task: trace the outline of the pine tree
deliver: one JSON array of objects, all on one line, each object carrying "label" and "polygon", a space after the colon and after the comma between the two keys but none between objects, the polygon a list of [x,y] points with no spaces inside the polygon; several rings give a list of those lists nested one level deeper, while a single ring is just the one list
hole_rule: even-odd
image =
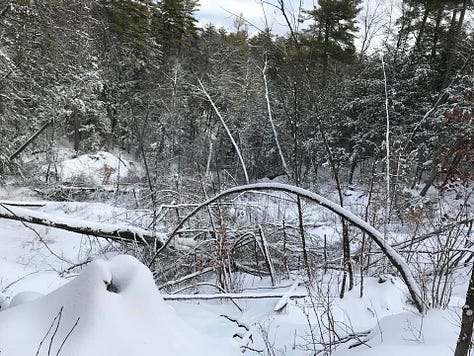
[{"label": "pine tree", "polygon": [[313,21],[308,31],[312,38],[309,41],[316,58],[321,59],[323,84],[325,84],[328,72],[338,63],[349,63],[353,61],[355,53],[354,37],[357,30],[356,21],[356,16],[360,10],[359,5],[361,0],[320,0],[317,8],[307,11]]},{"label": "pine tree", "polygon": [[[89,11],[93,2],[85,1],[79,4],[55,1],[46,4],[39,2],[18,2],[12,5],[5,19],[3,37],[5,44],[3,49],[7,55],[11,73],[8,77],[8,90],[2,98],[5,102],[5,114],[9,119],[4,128],[12,125],[17,131],[16,139],[9,142],[12,147],[18,147],[23,141],[47,122],[52,122],[51,137],[54,132],[79,137],[79,132],[91,139],[89,147],[100,147],[100,123],[103,118],[103,112],[99,98],[101,84],[96,69],[96,54],[90,40],[89,30],[94,27],[94,22],[90,22]],[[81,117],[86,119],[80,125]]]},{"label": "pine tree", "polygon": [[182,48],[191,46],[197,40],[197,21],[194,15],[198,5],[196,0],[162,0],[159,4],[160,14],[158,30],[161,38],[160,42],[163,46],[164,52],[167,56],[175,55],[179,54]]},{"label": "pine tree", "polygon": [[94,16],[99,23],[103,24],[104,29],[94,34],[94,42],[99,54],[100,62],[99,70],[103,81],[103,87],[101,99],[105,106],[110,124],[106,145],[119,144],[124,148],[129,150],[136,145],[137,137],[141,132],[136,128],[146,117],[149,107],[154,107],[148,101],[154,91],[162,59],[162,53],[159,41],[158,24],[160,15],[158,5],[151,1],[113,0],[101,0],[101,6],[96,9]]}]

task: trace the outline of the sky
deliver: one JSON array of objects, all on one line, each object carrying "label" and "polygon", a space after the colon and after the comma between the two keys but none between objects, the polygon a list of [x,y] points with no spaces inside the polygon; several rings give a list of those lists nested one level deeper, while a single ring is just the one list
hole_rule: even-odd
[{"label": "sky", "polygon": [[[195,14],[201,26],[211,22],[218,27],[222,26],[228,29],[235,29],[233,23],[236,16],[242,14],[245,20],[248,21],[249,29],[249,33],[254,34],[265,27],[265,13],[269,25],[275,33],[282,35],[288,32],[284,19],[281,15],[279,10],[270,4],[278,4],[278,0],[269,0],[263,1],[263,6],[261,0],[200,0],[200,4],[199,11]],[[285,0],[286,9],[288,14],[295,14],[300,0]],[[304,9],[311,9],[315,6],[316,0],[301,0]]]},{"label": "sky", "polygon": [[[209,23],[213,23],[216,27],[223,27],[231,31],[236,29],[234,25],[235,18],[239,15],[242,14],[248,26],[248,31],[250,35],[256,34],[265,28],[265,17],[267,18],[268,24],[274,33],[282,36],[289,33],[288,27],[278,7],[278,0],[200,0],[199,10],[195,14],[201,27]],[[359,17],[360,24],[366,13],[365,10],[368,6],[369,14],[375,11],[379,17],[379,28],[376,34],[371,41],[370,50],[371,52],[380,46],[383,40],[383,35],[382,24],[386,24],[393,15],[399,13],[400,0],[363,0]],[[303,9],[313,9],[317,4],[317,0],[284,0],[286,12],[289,16],[294,29],[298,30],[308,25],[309,21],[305,23],[297,23],[296,18],[300,2]],[[362,33],[360,30],[356,35],[355,44],[359,50],[362,46]]]}]

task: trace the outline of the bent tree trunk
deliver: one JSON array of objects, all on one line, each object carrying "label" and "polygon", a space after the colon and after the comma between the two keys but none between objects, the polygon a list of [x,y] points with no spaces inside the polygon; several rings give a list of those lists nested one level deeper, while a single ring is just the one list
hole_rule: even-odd
[{"label": "bent tree trunk", "polygon": [[285,184],[273,183],[257,183],[231,188],[220,193],[204,202],[198,206],[183,219],[181,221],[170,234],[162,247],[158,250],[150,261],[149,266],[153,265],[157,257],[168,245],[172,240],[173,236],[177,233],[188,220],[203,208],[224,197],[235,194],[251,191],[271,190],[276,191],[281,191],[294,194],[307,199],[324,207],[350,222],[368,235],[379,247],[386,256],[393,266],[397,269],[408,288],[410,294],[416,307],[420,313],[424,313],[424,303],[420,288],[414,277],[413,273],[410,268],[404,260],[385,240],[383,234],[366,222],[349,211],[343,208],[339,205],[319,195],[304,189]]}]

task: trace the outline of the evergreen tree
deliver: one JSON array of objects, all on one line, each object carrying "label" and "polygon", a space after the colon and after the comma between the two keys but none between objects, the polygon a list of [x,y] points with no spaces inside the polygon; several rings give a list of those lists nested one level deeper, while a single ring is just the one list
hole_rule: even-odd
[{"label": "evergreen tree", "polygon": [[161,37],[160,41],[167,56],[179,54],[182,48],[191,46],[197,40],[197,21],[193,14],[197,9],[198,4],[197,0],[162,0],[159,4],[160,13],[159,26],[158,31]]},{"label": "evergreen tree", "polygon": [[101,99],[105,105],[110,124],[109,130],[110,134],[107,138],[107,145],[118,144],[129,151],[135,146],[140,132],[138,128],[140,124],[150,112],[150,108],[154,108],[153,102],[148,102],[154,93],[162,59],[162,54],[158,31],[159,17],[159,10],[156,4],[148,1],[116,0],[102,0],[101,5],[94,13],[95,18],[104,25],[104,30],[95,33],[95,43],[100,59],[99,71],[103,81],[103,87]]},{"label": "evergreen tree", "polygon": [[328,71],[338,63],[349,63],[353,61],[355,53],[354,37],[357,30],[356,21],[357,14],[360,10],[359,5],[361,0],[320,0],[317,8],[307,11],[313,21],[308,31],[311,36],[309,43],[315,58],[321,60],[323,82],[326,82]]},{"label": "evergreen tree", "polygon": [[4,23],[4,50],[7,55],[11,75],[8,79],[9,83],[8,90],[3,97],[5,113],[10,119],[5,128],[12,124],[18,131],[16,139],[9,144],[17,147],[36,130],[50,121],[55,129],[50,132],[69,135],[78,138],[81,133],[91,140],[89,147],[99,147],[102,135],[100,122],[103,118],[103,110],[99,98],[101,84],[96,69],[96,54],[90,40],[89,31],[94,26],[89,17],[89,12],[92,2],[85,1],[80,4],[57,2],[17,2],[12,4]]}]

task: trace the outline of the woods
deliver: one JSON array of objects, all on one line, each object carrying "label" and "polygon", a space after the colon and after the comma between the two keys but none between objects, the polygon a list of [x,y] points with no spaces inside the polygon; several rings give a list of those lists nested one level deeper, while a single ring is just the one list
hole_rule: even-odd
[{"label": "woods", "polygon": [[[139,156],[142,147],[150,162],[180,158],[181,168],[193,174],[205,171],[207,166],[216,172],[229,169],[240,182],[245,182],[245,173],[234,163],[236,156],[211,104],[199,91],[201,81],[235,137],[252,180],[286,172],[280,156],[284,155],[295,182],[309,184],[317,178],[318,167],[331,159],[338,170],[360,162],[381,161],[384,151],[382,129],[383,75],[379,56],[383,54],[386,65],[390,115],[394,128],[391,133],[392,167],[403,166],[404,175],[398,170],[391,173],[401,180],[417,183],[421,174],[440,168],[444,184],[459,177],[473,161],[461,147],[471,147],[472,128],[469,124],[472,80],[472,34],[464,23],[468,2],[403,2],[403,15],[384,34],[383,52],[370,55],[356,53],[354,39],[357,33],[356,17],[361,9],[360,1],[323,1],[317,9],[302,9],[299,15],[310,24],[303,30],[290,28],[292,35],[284,37],[273,34],[270,28],[251,37],[243,25],[230,32],[208,25],[198,31],[193,13],[199,8],[193,1],[166,1],[155,3],[101,1],[72,5],[52,2],[31,4],[19,2],[7,4],[2,19],[2,135],[2,165],[6,170],[15,169],[7,159],[31,136],[45,124],[52,121],[39,146],[52,157],[55,142],[65,136],[73,140],[77,154],[104,147],[118,147]],[[281,149],[276,151],[271,127],[267,125],[266,92],[261,72],[265,65],[274,129],[279,135]],[[444,89],[446,95],[431,115],[420,122],[419,117],[426,113]]]},{"label": "woods", "polygon": [[[268,281],[271,291],[265,295],[282,298],[279,312],[288,306],[290,297],[304,298],[302,310],[308,330],[298,348],[309,354],[331,355],[343,343],[356,350],[370,344],[369,331],[344,324],[333,315],[334,300],[350,300],[356,294],[363,299],[370,281],[377,280],[383,289],[398,276],[406,289],[406,306],[431,319],[433,309],[462,311],[456,356],[470,353],[472,333],[472,252],[474,156],[474,33],[472,0],[319,0],[312,7],[295,0],[256,1],[264,13],[263,28],[236,13],[232,29],[199,22],[199,0],[83,0],[76,2],[53,0],[0,0],[0,182],[3,189],[25,189],[35,198],[22,204],[0,200],[0,218],[51,234],[50,228],[108,243],[96,254],[130,253],[149,268],[169,301],[194,299],[192,294],[179,294],[192,288],[196,300],[229,299],[241,313],[245,310],[234,299],[266,297],[243,290],[250,277]],[[103,203],[126,210],[106,221],[96,222],[101,213],[69,218],[67,205]],[[253,325],[262,337],[261,354],[276,355],[282,350],[268,340],[269,327]],[[456,283],[471,281],[462,307]],[[285,31],[272,29],[271,16],[277,16]],[[244,353],[250,345],[251,328],[246,326]],[[286,294],[276,289],[282,280],[290,280]],[[226,315],[240,327],[247,324]],[[55,217],[56,205],[66,210]],[[378,314],[367,306],[379,326]]]}]

